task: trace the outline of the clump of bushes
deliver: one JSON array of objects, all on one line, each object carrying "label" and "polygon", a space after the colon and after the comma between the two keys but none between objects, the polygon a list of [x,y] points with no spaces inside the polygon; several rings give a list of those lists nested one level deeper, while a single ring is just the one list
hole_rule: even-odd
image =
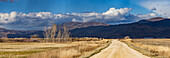
[{"label": "clump of bushes", "polygon": [[96,41],[103,40],[103,38],[93,38],[86,37],[82,38],[74,38],[71,40],[76,41]]}]

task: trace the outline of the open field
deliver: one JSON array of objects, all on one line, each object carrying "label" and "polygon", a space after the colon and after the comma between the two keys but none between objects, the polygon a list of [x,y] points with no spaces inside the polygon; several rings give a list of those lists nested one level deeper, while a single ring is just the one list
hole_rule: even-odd
[{"label": "open field", "polygon": [[96,52],[98,50],[109,45],[109,40],[102,40],[98,41],[76,41],[72,42],[58,43],[44,43],[32,42],[28,43],[24,42],[23,43],[19,42],[15,43],[0,43],[0,58],[52,58],[50,57],[55,58],[66,58],[70,57],[68,58],[83,57],[88,57],[92,54]]},{"label": "open field", "polygon": [[156,58],[170,58],[170,39],[132,39],[131,41],[121,40],[119,40],[127,44],[132,48],[144,54],[145,55]]}]

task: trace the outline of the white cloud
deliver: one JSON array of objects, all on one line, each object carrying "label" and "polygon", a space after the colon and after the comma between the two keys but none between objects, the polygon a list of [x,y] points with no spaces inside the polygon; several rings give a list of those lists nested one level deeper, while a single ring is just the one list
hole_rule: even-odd
[{"label": "white cloud", "polygon": [[110,8],[109,10],[103,13],[103,14],[108,15],[116,16],[120,15],[124,15],[128,13],[129,13],[129,11],[133,10],[130,8],[131,9],[127,8],[119,8],[121,9]]},{"label": "white cloud", "polygon": [[10,29],[23,30],[42,30],[44,26],[49,26],[51,23],[52,19],[54,20],[56,24],[59,24],[67,22],[72,22],[70,21],[77,22],[92,22],[90,21],[102,22],[112,24],[117,23],[115,24],[120,23],[135,22],[142,19],[146,19],[148,18],[155,17],[156,15],[152,13],[153,14],[141,15],[137,15],[129,14],[129,12],[133,9],[129,8],[123,8],[119,9],[111,8],[107,11],[102,13],[94,13],[96,12],[88,13],[74,13],[58,14],[53,14],[49,12],[45,12],[31,13],[26,14],[24,13],[10,12],[12,13],[0,13],[0,26],[6,28]]},{"label": "white cloud", "polygon": [[140,17],[142,19],[149,19],[155,17],[156,17],[158,16],[154,13],[149,13],[151,14],[142,15],[138,15],[138,17]]},{"label": "white cloud", "polygon": [[[169,12],[170,6],[170,0],[144,0],[146,1],[142,1],[140,4],[141,6],[147,8],[147,9],[155,12],[160,15],[164,17],[170,17],[170,10]],[[154,10],[152,9],[155,8]]]}]

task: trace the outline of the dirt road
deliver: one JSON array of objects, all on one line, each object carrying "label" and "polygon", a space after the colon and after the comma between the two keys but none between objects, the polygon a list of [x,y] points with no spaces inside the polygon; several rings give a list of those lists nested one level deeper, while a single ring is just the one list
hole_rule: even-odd
[{"label": "dirt road", "polygon": [[107,48],[103,50],[99,53],[91,57],[92,58],[150,58],[134,50],[129,47],[124,43],[119,42],[121,41],[113,40],[109,47],[107,47]]}]

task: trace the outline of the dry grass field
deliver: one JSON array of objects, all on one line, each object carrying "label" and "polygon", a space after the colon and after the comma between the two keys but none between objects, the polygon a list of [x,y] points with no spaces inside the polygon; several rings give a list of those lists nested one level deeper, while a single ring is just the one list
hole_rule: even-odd
[{"label": "dry grass field", "polygon": [[20,43],[22,42],[6,43],[0,43],[0,58],[69,58],[67,57],[71,58],[86,57],[92,56],[90,55],[94,54],[97,51],[109,45],[109,43],[107,43],[111,40],[101,40],[97,41],[76,41],[72,42],[58,43],[47,43],[31,42],[24,42]]},{"label": "dry grass field", "polygon": [[127,44],[132,48],[148,56],[155,58],[170,58],[170,39],[132,39],[131,41],[121,40],[119,40]]}]

